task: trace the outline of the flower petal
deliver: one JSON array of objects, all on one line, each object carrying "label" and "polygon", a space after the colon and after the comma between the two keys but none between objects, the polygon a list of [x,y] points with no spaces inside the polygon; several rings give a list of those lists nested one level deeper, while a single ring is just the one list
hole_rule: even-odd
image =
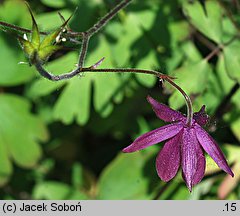
[{"label": "flower petal", "polygon": [[173,123],[175,124],[170,124],[156,129],[152,131],[146,133],[137,138],[132,144],[127,147],[123,149],[123,153],[124,152],[128,153],[140,150],[157,143],[161,142],[170,138],[174,136],[183,128],[183,124],[181,123]]},{"label": "flower petal", "polygon": [[194,176],[193,177],[193,182],[192,180],[193,185],[195,185],[199,183],[202,179],[204,176],[205,172],[206,162],[204,154],[199,142],[198,141],[196,146],[197,162],[197,169]]},{"label": "flower petal", "polygon": [[197,138],[199,142],[203,148],[217,164],[220,168],[233,177],[234,175],[227,163],[227,162],[223,153],[216,142],[215,141],[208,133],[197,124],[194,125],[195,129]]},{"label": "flower petal", "polygon": [[194,113],[193,117],[196,122],[200,125],[203,126],[208,122],[209,118],[209,117],[205,112],[205,105],[203,105],[201,109],[200,108],[199,112]]},{"label": "flower petal", "polygon": [[179,132],[177,135],[167,141],[160,152],[159,153],[156,159],[156,168],[158,175],[163,181],[167,182],[171,180],[176,174],[180,165],[180,144],[182,136],[182,132]]},{"label": "flower petal", "polygon": [[181,120],[185,118],[181,113],[172,109],[165,105],[160,103],[154,99],[152,97],[148,96],[147,99],[150,104],[151,104],[154,111],[158,118],[159,118],[166,122],[170,122],[177,121]]},{"label": "flower petal", "polygon": [[181,151],[182,159],[182,163],[183,177],[190,192],[191,192],[193,184],[194,177],[197,171],[198,159],[197,151],[196,151],[198,143],[195,133],[194,128],[192,128],[186,127],[188,128],[184,128],[182,138],[182,146]]}]

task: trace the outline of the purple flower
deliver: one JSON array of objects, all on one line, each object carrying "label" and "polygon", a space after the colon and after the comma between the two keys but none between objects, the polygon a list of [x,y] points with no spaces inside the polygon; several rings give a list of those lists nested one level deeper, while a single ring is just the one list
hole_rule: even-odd
[{"label": "purple flower", "polygon": [[131,145],[123,149],[123,152],[129,153],[134,152],[163,141],[167,140],[164,146],[156,158],[156,169],[159,176],[163,181],[167,182],[174,178],[178,171],[180,163],[182,167],[182,175],[190,192],[193,186],[200,182],[204,175],[206,163],[203,150],[205,150],[212,158],[220,168],[233,177],[234,175],[227,163],[224,155],[215,141],[202,127],[208,122],[208,116],[205,112],[205,106],[202,107],[199,112],[194,113],[192,125],[188,126],[186,123],[186,117],[179,112],[172,109],[165,105],[158,102],[149,96],[147,97],[148,101],[151,105],[158,118],[162,119],[166,122],[170,122],[172,123],[146,133],[137,138]]}]

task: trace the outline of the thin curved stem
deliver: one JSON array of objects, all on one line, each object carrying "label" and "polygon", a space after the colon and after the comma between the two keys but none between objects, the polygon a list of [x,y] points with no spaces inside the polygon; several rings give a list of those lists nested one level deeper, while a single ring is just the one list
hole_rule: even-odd
[{"label": "thin curved stem", "polygon": [[91,67],[85,68],[78,67],[72,71],[71,72],[59,75],[54,75],[50,72],[46,70],[43,66],[40,61],[36,61],[34,64],[35,67],[39,73],[41,75],[47,79],[50,80],[54,81],[58,81],[62,80],[69,79],[81,73],[86,72],[90,72],[94,73],[98,72],[113,73],[136,73],[153,75],[160,78],[164,80],[166,79],[171,80],[175,78],[170,76],[169,76],[158,71],[153,70],[149,70],[133,68],[103,68],[99,69]]},{"label": "thin curved stem", "polygon": [[[82,67],[81,72],[102,72],[119,73],[135,73],[148,74],[156,76],[161,78],[166,76],[168,76],[157,71],[153,70],[138,69],[132,68],[123,68],[111,69],[107,68],[99,69],[94,69],[90,67],[88,68],[83,68]],[[168,77],[172,79],[174,77]]]},{"label": "thin curved stem", "polygon": [[46,70],[46,68],[45,70],[43,66],[38,60],[34,65],[37,70],[39,73],[41,75],[47,79],[53,81],[57,81],[69,79],[75,76],[81,72],[80,68],[79,67],[68,73],[63,74],[59,75],[54,75]]},{"label": "thin curved stem", "polygon": [[172,79],[167,76],[163,78],[161,77],[159,77],[165,80],[177,89],[184,97],[187,107],[187,119],[186,123],[189,127],[190,126],[192,125],[193,117],[193,113],[192,102],[190,98],[183,89],[174,82],[173,83]]}]

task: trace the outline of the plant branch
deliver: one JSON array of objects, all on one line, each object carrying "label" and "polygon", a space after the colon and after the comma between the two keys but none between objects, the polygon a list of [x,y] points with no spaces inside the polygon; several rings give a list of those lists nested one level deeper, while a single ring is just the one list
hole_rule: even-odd
[{"label": "plant branch", "polygon": [[230,40],[223,44],[219,44],[217,47],[216,46],[214,50],[211,50],[213,51],[209,53],[204,59],[207,61],[208,61],[214,56],[220,52],[220,51],[224,49],[224,47],[228,46],[229,45],[239,37],[240,36],[236,35],[234,36],[230,39]]},{"label": "plant branch", "polygon": [[[24,34],[25,33],[32,33],[32,30],[31,30],[17,26],[13,24],[5,23],[7,22],[0,21],[0,26],[13,29]],[[40,34],[45,35],[49,34],[46,32],[40,32]]]},{"label": "plant branch", "polygon": [[96,69],[91,67],[85,68],[78,67],[72,71],[71,72],[59,75],[54,75],[46,70],[43,66],[40,61],[36,61],[34,65],[39,73],[44,77],[49,80],[54,81],[58,81],[62,80],[69,79],[81,73],[86,72],[98,72],[117,73],[136,73],[153,75],[162,79],[165,80],[165,78],[168,78],[170,80],[174,79],[174,78],[154,70],[137,69],[131,68],[123,68],[111,69],[107,68],[103,69]]},{"label": "plant branch", "polygon": [[214,57],[216,55],[222,50],[222,46],[218,46],[213,50],[211,50],[213,51],[209,53],[204,59],[207,61],[208,61]]},{"label": "plant branch", "polygon": [[216,45],[212,42],[209,40],[204,36],[202,34],[195,30],[194,35],[196,38],[197,39],[204,45],[209,49],[211,50],[215,50],[216,49]]},{"label": "plant branch", "polygon": [[84,67],[84,61],[87,53],[89,40],[91,38],[87,35],[84,35],[82,39],[82,43],[80,52],[79,57],[78,65],[80,68]]},{"label": "plant branch", "polygon": [[122,1],[116,6],[107,14],[99,21],[92,27],[88,30],[86,32],[88,36],[91,36],[97,32],[106,24],[122,9],[128,5],[132,0],[124,0]]},{"label": "plant branch", "polygon": [[81,33],[82,39],[82,44],[79,56],[78,66],[81,68],[84,67],[84,61],[87,53],[89,40],[90,40],[91,36],[97,32],[113,18],[118,12],[129,4],[132,0],[123,0],[101,19],[95,24],[85,32],[83,32]]}]

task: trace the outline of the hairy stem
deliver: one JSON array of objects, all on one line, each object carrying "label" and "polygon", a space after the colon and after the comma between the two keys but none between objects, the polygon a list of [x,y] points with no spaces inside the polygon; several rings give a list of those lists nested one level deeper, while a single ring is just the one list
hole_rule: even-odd
[{"label": "hairy stem", "polygon": [[85,33],[88,33],[86,34],[90,36],[97,32],[106,24],[122,9],[128,5],[132,0],[124,0],[122,1],[116,6],[107,14],[99,21]]},{"label": "hairy stem", "polygon": [[[25,33],[32,33],[32,30],[31,30],[24,28],[11,24],[1,21],[0,22],[0,27],[1,25],[4,29],[4,27],[13,29],[24,34]],[[40,34],[45,35],[49,34],[46,32],[40,32]]]},{"label": "hairy stem", "polygon": [[[166,77],[163,78],[165,80],[177,89],[184,97],[187,107],[187,119],[186,123],[189,127],[190,126],[192,125],[193,117],[193,113],[192,102],[190,98],[183,89],[174,82],[173,83],[172,79],[166,76]],[[159,77],[161,78],[163,77]]]},{"label": "hairy stem", "polygon": [[82,68],[83,66],[84,68],[84,61],[87,53],[89,40],[90,40],[91,36],[97,32],[113,18],[118,12],[129,4],[132,0],[123,0],[108,13],[89,29],[85,32],[83,32],[81,33],[82,39],[82,44],[79,56],[78,66]]},{"label": "hairy stem", "polygon": [[[156,76],[162,78],[160,79],[165,79],[162,77],[168,77],[167,75],[166,75],[154,70],[137,69],[133,68],[121,68],[111,69],[107,68],[103,69],[94,69],[90,67],[88,68],[82,68],[81,71],[84,72],[99,72],[122,73],[135,73],[148,74]],[[170,79],[173,79],[173,77],[169,77]]]},{"label": "hairy stem", "polygon": [[84,61],[87,53],[88,47],[88,45],[90,37],[89,37],[86,35],[84,35],[82,39],[82,43],[80,52],[79,57],[78,65],[80,68],[84,67]]},{"label": "hairy stem", "polygon": [[140,69],[128,68],[121,68],[111,69],[107,68],[103,69],[96,69],[91,67],[85,68],[78,67],[74,70],[68,73],[63,74],[59,75],[54,75],[46,70],[43,66],[40,61],[36,61],[34,65],[39,73],[41,75],[47,79],[53,81],[58,81],[62,80],[69,79],[81,73],[86,72],[96,72],[119,73],[136,73],[153,75],[162,79],[168,78],[170,80],[174,79],[174,78],[161,73],[159,71],[151,70]]}]

